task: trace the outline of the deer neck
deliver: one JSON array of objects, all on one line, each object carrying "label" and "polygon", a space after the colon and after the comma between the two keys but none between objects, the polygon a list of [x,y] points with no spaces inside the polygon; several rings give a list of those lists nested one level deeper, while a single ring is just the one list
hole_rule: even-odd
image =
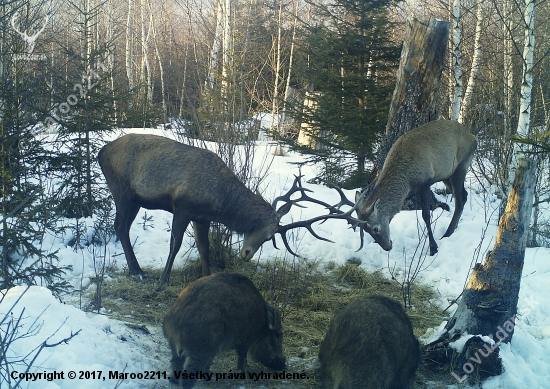
[{"label": "deer neck", "polygon": [[408,182],[405,178],[399,177],[397,174],[392,176],[387,176],[377,182],[371,196],[372,202],[376,201],[376,199],[379,199],[378,210],[383,214],[388,215],[389,219],[399,212],[403,206],[405,200],[408,196],[410,190]]},{"label": "deer neck", "polygon": [[258,195],[256,195],[243,185],[235,187],[231,191],[227,191],[225,196],[219,207],[219,221],[230,229],[239,233],[244,233],[254,229],[264,221],[268,213],[274,209]]}]

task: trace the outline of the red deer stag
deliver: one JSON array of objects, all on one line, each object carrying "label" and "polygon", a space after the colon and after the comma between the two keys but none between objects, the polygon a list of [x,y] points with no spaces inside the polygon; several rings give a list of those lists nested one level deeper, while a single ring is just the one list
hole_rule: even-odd
[{"label": "red deer stag", "polygon": [[363,227],[384,250],[388,251],[392,249],[392,242],[390,238],[389,224],[392,219],[401,209],[406,199],[418,193],[422,204],[422,217],[427,227],[431,256],[439,251],[430,226],[430,185],[442,181],[452,193],[455,200],[455,208],[453,216],[444,237],[450,236],[456,228],[467,199],[467,193],[464,187],[464,180],[477,146],[477,139],[466,127],[456,121],[438,120],[423,125],[401,136],[390,149],[372,192],[366,200],[360,193],[356,194],[356,202],[359,206]]},{"label": "red deer stag", "polygon": [[[264,242],[271,239],[275,242],[274,235],[279,232],[287,249],[294,255],[288,244],[286,232],[292,228],[305,227],[318,239],[330,241],[317,235],[311,227],[312,223],[330,218],[354,220],[350,215],[357,207],[343,213],[338,208],[343,202],[333,206],[307,196],[304,192],[311,191],[301,186],[300,177],[297,177],[291,189],[286,195],[278,197],[271,205],[244,185],[217,155],[207,150],[183,144],[161,136],[137,134],[128,134],[104,146],[97,157],[116,205],[115,230],[124,250],[130,274],[145,276],[136,259],[129,236],[130,227],[140,208],[165,210],[173,214],[169,255],[159,284],[163,285],[168,282],[175,257],[181,246],[184,233],[189,223],[193,222],[196,243],[202,262],[202,271],[204,276],[210,275],[208,230],[211,222],[220,222],[233,231],[245,234],[240,254],[243,261],[249,261]],[[327,207],[331,212],[327,215],[280,226],[279,221],[297,201],[311,201]],[[301,198],[291,200],[290,196],[297,191],[301,193]],[[276,211],[275,204],[282,200],[287,202]]]}]

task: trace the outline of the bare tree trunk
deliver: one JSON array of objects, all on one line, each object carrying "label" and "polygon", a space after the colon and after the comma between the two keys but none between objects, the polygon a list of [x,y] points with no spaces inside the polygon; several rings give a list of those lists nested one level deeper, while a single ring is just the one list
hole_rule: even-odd
[{"label": "bare tree trunk", "polygon": [[126,40],[125,55],[126,73],[127,75],[129,88],[130,90],[134,88],[134,83],[132,67],[132,54],[133,56],[131,31],[132,23],[132,16],[134,0],[128,0],[128,11],[126,23]]},{"label": "bare tree trunk", "polygon": [[147,31],[147,7],[146,0],[141,0],[141,39],[142,53],[141,70],[140,79],[141,83],[146,85],[145,97],[147,102],[150,103],[152,102],[152,82],[151,69],[149,59],[150,30],[150,27]]},{"label": "bare tree trunk", "polygon": [[295,93],[292,92],[290,85],[290,80],[291,80],[294,57],[294,53],[296,36],[296,30],[298,18],[299,0],[294,0],[294,18],[292,30],[291,46],[290,49],[289,65],[285,88],[285,93],[284,98],[285,104],[283,107],[282,118],[281,122],[282,122],[281,130],[284,136],[288,133],[288,130],[291,125],[291,119],[286,114],[286,104],[294,97]]},{"label": "bare tree trunk", "polygon": [[471,378],[479,377],[483,378],[501,373],[502,366],[498,356],[498,344],[488,344],[477,336],[469,339],[461,353],[457,356],[450,350],[448,344],[465,334],[473,334],[487,336],[497,342],[509,343],[513,335],[529,225],[532,209],[535,186],[535,164],[533,160],[522,157],[519,161],[512,188],[509,194],[506,209],[500,220],[494,248],[487,255],[483,264],[476,263],[455,313],[445,327],[445,332],[440,339],[426,346],[425,359],[447,364],[452,362],[459,373],[452,372],[453,376],[461,382],[467,379],[469,374],[474,373]]},{"label": "bare tree trunk", "polygon": [[[530,123],[533,80],[534,48],[535,43],[534,30],[535,16],[534,12],[535,0],[525,0],[524,21],[525,28],[524,33],[523,68],[520,101],[520,109],[517,130],[517,135],[525,138],[528,134]],[[518,159],[524,154],[517,142],[514,141],[512,159],[509,171],[508,191],[512,184],[512,178],[518,165]]]},{"label": "bare tree trunk", "polygon": [[109,81],[111,88],[112,99],[114,119],[115,123],[118,123],[117,101],[116,97],[114,76],[115,60],[115,49],[113,46],[114,38],[114,32],[115,16],[113,2],[109,2],[107,6],[108,7],[107,26],[107,39],[110,45],[108,49],[106,65],[108,69],[109,73]]},{"label": "bare tree trunk", "polygon": [[[512,132],[512,125],[511,120],[512,116],[513,102],[514,76],[512,54],[514,51],[514,45],[512,33],[514,28],[513,23],[514,19],[510,16],[511,12],[511,8],[510,0],[504,0],[503,5],[503,19],[502,21],[505,32],[503,36],[504,52],[503,58],[504,66],[504,97],[505,108],[504,121],[504,132],[507,137],[511,136]],[[503,197],[506,194],[502,193]]]},{"label": "bare tree trunk", "polygon": [[188,41],[185,42],[184,57],[184,62],[182,71],[183,73],[182,87],[181,91],[180,98],[179,117],[183,117],[184,113],[183,106],[184,108],[185,94],[188,70],[187,61],[189,49],[189,45]]},{"label": "bare tree trunk", "polygon": [[208,73],[207,82],[207,86],[211,91],[215,84],[215,76],[217,71],[219,60],[219,54],[222,47],[222,36],[224,24],[224,10],[223,5],[225,0],[217,0],[216,23],[216,27],[212,46],[210,56],[210,65]]},{"label": "bare tree trunk", "polygon": [[231,66],[230,62],[232,58],[232,15],[231,0],[225,0],[224,17],[223,40],[223,52],[222,75],[222,87],[221,94],[224,99],[226,103],[226,109],[228,109],[227,100],[228,96],[229,80]]},{"label": "bare tree trunk", "polygon": [[452,30],[451,49],[451,81],[450,85],[452,90],[450,120],[458,120],[460,112],[460,108],[463,92],[461,50],[461,43],[462,27],[460,11],[461,12],[461,0],[454,0],[451,9]]},{"label": "bare tree trunk", "polygon": [[398,137],[422,124],[437,119],[436,103],[444,67],[446,48],[448,40],[450,23],[431,18],[427,20],[421,20],[415,19],[408,23],[402,50],[400,65],[397,74],[397,81],[389,111],[386,129],[375,163],[376,170],[380,171],[389,150]]},{"label": "bare tree trunk", "polygon": [[151,16],[151,29],[154,43],[155,47],[155,52],[157,59],[159,67],[160,79],[161,83],[162,105],[163,109],[164,123],[168,123],[167,110],[166,97],[164,75],[164,70],[161,56],[159,51],[158,42],[154,25],[153,12],[150,0],[148,0],[148,6],[149,12]]},{"label": "bare tree trunk", "polygon": [[463,122],[466,114],[470,106],[478,72],[479,72],[481,55],[481,43],[480,43],[482,32],[482,27],[484,12],[484,1],[480,0],[477,5],[476,18],[476,29],[474,43],[474,52],[467,86],[460,109],[460,113],[458,117],[458,122]]},{"label": "bare tree trunk", "polygon": [[281,132],[281,123],[278,117],[278,94],[280,74],[281,62],[281,46],[282,24],[282,20],[283,0],[279,0],[279,7],[277,27],[277,46],[275,62],[275,74],[274,89],[272,103],[272,112],[271,110],[272,119],[271,128],[273,129],[277,118],[278,127],[278,131]]}]

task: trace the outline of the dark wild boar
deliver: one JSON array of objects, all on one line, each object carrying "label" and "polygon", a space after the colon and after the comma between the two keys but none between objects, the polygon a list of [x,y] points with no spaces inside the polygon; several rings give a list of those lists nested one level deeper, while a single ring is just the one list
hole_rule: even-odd
[{"label": "dark wild boar", "polygon": [[383,296],[372,295],[359,298],[336,313],[330,323],[328,331],[322,343],[319,354],[321,369],[321,377],[325,389],[407,389],[411,387],[421,357],[419,344],[413,333],[411,324],[402,306],[396,301]]},{"label": "dark wild boar", "polygon": [[[247,355],[250,350],[252,357],[271,369],[280,370],[284,369],[285,363],[282,346],[282,327],[279,313],[265,301],[250,279],[240,274],[217,273],[210,276],[201,278],[183,289],[177,300],[164,319],[163,329],[172,351],[171,367],[173,371],[182,371],[193,372],[197,371],[208,372],[214,357],[220,352],[235,349],[238,356],[238,368],[243,372],[248,372]],[[191,388],[197,380],[181,379],[177,382],[172,372],[171,379],[184,388]]]}]

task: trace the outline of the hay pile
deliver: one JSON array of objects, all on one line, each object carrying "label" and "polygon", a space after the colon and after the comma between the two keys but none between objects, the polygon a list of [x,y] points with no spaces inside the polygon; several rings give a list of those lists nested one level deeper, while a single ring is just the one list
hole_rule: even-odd
[{"label": "hay pile", "polygon": [[[252,280],[268,302],[278,308],[281,313],[284,332],[284,345],[288,371],[294,373],[306,372],[307,380],[259,380],[262,382],[244,381],[231,382],[227,380],[209,383],[207,387],[218,388],[232,387],[236,383],[252,388],[264,387],[311,388],[318,387],[317,372],[317,357],[320,346],[334,312],[360,296],[371,294],[382,294],[402,302],[402,291],[398,284],[384,277],[380,272],[368,273],[356,265],[337,266],[330,264],[323,266],[315,261],[292,259],[278,259],[260,264],[254,261],[247,263],[238,260],[230,261],[224,271],[244,274]],[[182,269],[174,269],[169,285],[158,292],[157,287],[162,271],[146,269],[149,278],[142,280],[121,274],[115,275],[116,279],[103,285],[103,306],[110,312],[110,316],[124,321],[151,326],[161,326],[165,314],[183,288],[201,275],[200,263],[195,261]],[[426,329],[438,325],[443,319],[441,311],[429,303],[436,295],[429,287],[413,285],[413,299],[414,309],[408,311],[416,336],[422,335]],[[232,352],[216,358],[211,371],[236,372],[236,354]],[[269,371],[262,365],[249,361],[252,371]],[[427,377],[419,377],[416,387],[420,388]],[[426,374],[421,371],[420,376]]]}]

